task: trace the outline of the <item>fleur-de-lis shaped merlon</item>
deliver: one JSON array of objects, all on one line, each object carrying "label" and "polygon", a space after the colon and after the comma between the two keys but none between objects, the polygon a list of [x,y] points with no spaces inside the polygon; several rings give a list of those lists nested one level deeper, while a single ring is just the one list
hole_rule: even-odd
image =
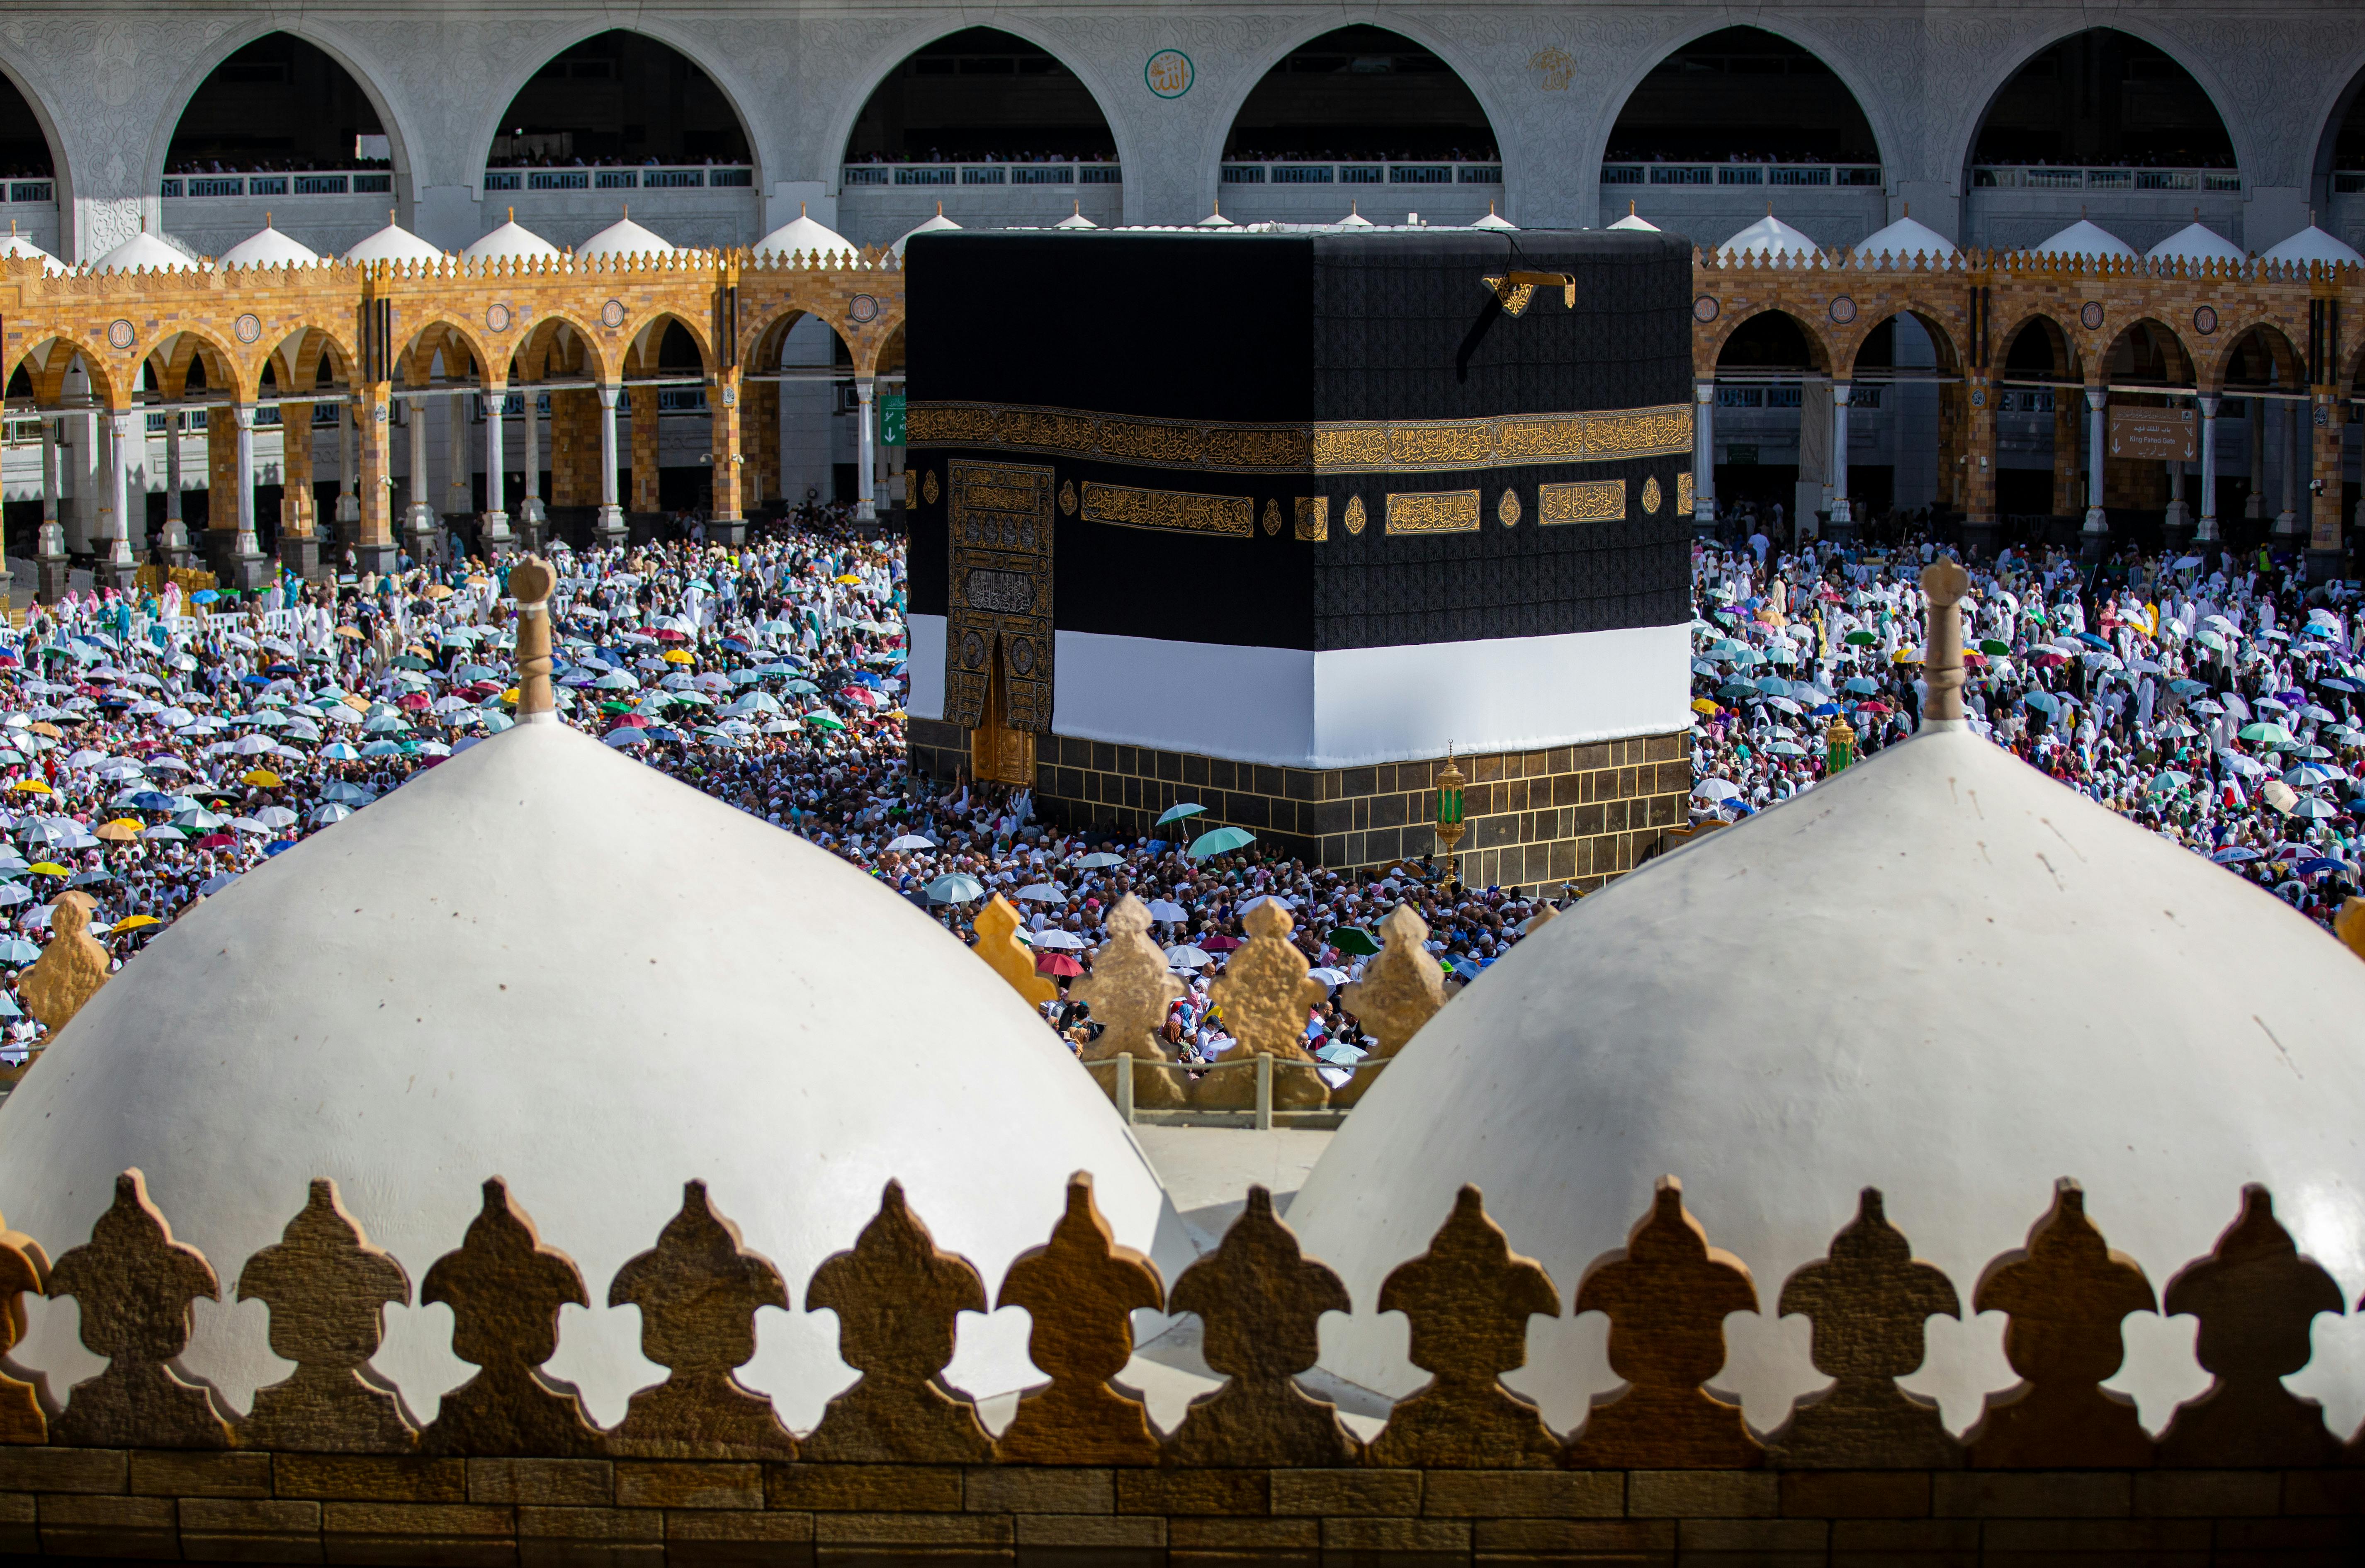
[{"label": "fleur-de-lis shaped merlon", "polygon": [[864,1374],[855,1385],[830,1401],[820,1424],[803,1445],[805,1459],[827,1462],[979,1463],[991,1459],[993,1446],[970,1401],[946,1391],[939,1376],[954,1354],[958,1314],[988,1310],[982,1278],[967,1259],[937,1248],[924,1223],[909,1210],[900,1182],[887,1182],[878,1215],[862,1230],[854,1248],[824,1260],[807,1290],[807,1311],[832,1310],[839,1320],[840,1357]]},{"label": "fleur-de-lis shaped merlon", "polygon": [[[1070,997],[1089,1006],[1093,1019],[1104,1026],[1102,1036],[1079,1052],[1079,1059],[1092,1065],[1128,1055],[1147,1063],[1171,1061],[1158,1035],[1170,1003],[1182,996],[1184,988],[1172,973],[1162,951],[1148,935],[1152,920],[1146,906],[1129,891],[1119,899],[1105,919],[1109,938],[1094,954],[1091,972],[1070,982]],[[1134,1093],[1137,1105],[1168,1107],[1182,1105],[1186,1098],[1173,1073],[1162,1069],[1144,1069],[1134,1073]],[[1095,1070],[1094,1078],[1115,1096],[1115,1067]]]},{"label": "fleur-de-lis shaped merlon", "polygon": [[[1311,1010],[1327,996],[1327,987],[1310,976],[1308,959],[1288,939],[1295,921],[1285,906],[1270,898],[1248,912],[1243,923],[1250,935],[1234,954],[1209,992],[1227,1028],[1239,1043],[1227,1058],[1251,1061],[1258,1054],[1272,1055],[1272,1104],[1282,1109],[1318,1109],[1328,1102],[1328,1089],[1302,1042]],[[1247,1068],[1208,1073],[1199,1081],[1194,1100],[1209,1108],[1242,1108],[1255,1103],[1255,1079]]]},{"label": "fleur-de-lis shaped merlon", "polygon": [[453,1352],[482,1369],[476,1377],[444,1396],[440,1412],[421,1435],[421,1450],[431,1454],[561,1458],[587,1456],[602,1451],[601,1434],[588,1420],[576,1393],[539,1370],[557,1350],[559,1311],[566,1305],[588,1305],[581,1272],[565,1253],[542,1245],[532,1221],[511,1198],[504,1182],[497,1176],[484,1182],[482,1207],[459,1249],[438,1259],[424,1277],[421,1305],[448,1305],[454,1313]]},{"label": "fleur-de-lis shaped merlon", "polygon": [[274,1353],[297,1366],[290,1378],[257,1390],[252,1412],[241,1428],[244,1442],[278,1450],[400,1453],[416,1446],[419,1426],[396,1390],[367,1368],[384,1338],[386,1305],[409,1305],[411,1294],[408,1275],[393,1256],[369,1243],[360,1225],[344,1208],[334,1181],[313,1179],[305,1206],[284,1228],[281,1240],[251,1256],[241,1271],[236,1292],[239,1301],[261,1300],[270,1308],[269,1341]]},{"label": "fleur-de-lis shaped merlon", "polygon": [[2133,1468],[2151,1465],[2155,1449],[2130,1398],[2099,1387],[2124,1363],[2123,1318],[2135,1312],[2157,1310],[2153,1291],[2135,1260],[2111,1249],[2086,1215],[2083,1191],[2074,1180],[2057,1182],[2054,1204],[2030,1232],[2028,1246],[1990,1261],[1974,1292],[1973,1309],[2009,1314],[2004,1338],[2005,1358],[2024,1382],[2012,1390],[1989,1395],[1982,1418],[1964,1440],[1972,1466],[1982,1468]]},{"label": "fleur-de-lis shaped merlon", "polygon": [[996,1443],[995,1457],[1005,1462],[1048,1464],[1147,1465],[1158,1463],[1160,1446],[1142,1404],[1110,1388],[1109,1380],[1125,1368],[1134,1348],[1131,1313],[1163,1306],[1162,1282],[1154,1263],[1136,1249],[1120,1245],[1094,1203],[1091,1175],[1078,1171],[1069,1183],[1065,1211],[1048,1244],[1021,1253],[1007,1271],[996,1305],[1025,1307],[1031,1318],[1029,1358],[1050,1380],[1048,1385],[1022,1396],[1014,1417]]},{"label": "fleur-de-lis shaped merlon", "polygon": [[798,1447],[766,1396],[745,1388],[734,1375],[757,1351],[754,1313],[765,1306],[789,1310],[785,1282],[770,1260],[744,1248],[737,1226],[713,1210],[704,1182],[686,1182],[682,1208],[661,1231],[656,1247],[627,1260],[611,1282],[607,1305],[640,1308],[643,1354],[671,1372],[666,1383],[633,1394],[624,1421],[608,1436],[610,1452],[640,1459],[793,1460]]},{"label": "fleur-de-lis shaped merlon", "polygon": [[73,1297],[80,1310],[82,1343],[110,1362],[100,1374],[72,1388],[65,1409],[51,1425],[53,1441],[72,1446],[219,1449],[233,1446],[231,1428],[210,1387],[185,1374],[176,1363],[191,1335],[195,1299],[219,1300],[219,1277],[198,1249],[174,1240],[169,1224],[149,1197],[143,1173],[135,1167],[118,1176],[113,1203],[94,1226],[90,1241],[66,1251],[49,1274],[48,1294],[54,1298]]},{"label": "fleur-de-lis shaped merlon", "polygon": [[[1340,1002],[1378,1042],[1371,1059],[1393,1058],[1445,1002],[1444,972],[1425,946],[1429,927],[1408,905],[1400,903],[1380,923],[1381,952],[1372,959],[1361,979],[1341,988]],[[1384,1072],[1367,1069],[1331,1092],[1331,1103],[1341,1107],[1354,1105]]]},{"label": "fleur-de-lis shaped merlon", "polygon": [[1631,1385],[1620,1394],[1595,1406],[1567,1451],[1566,1463],[1580,1468],[1748,1468],[1763,1463],[1763,1450],[1736,1405],[1714,1397],[1702,1385],[1721,1369],[1727,1356],[1722,1320],[1732,1313],[1757,1309],[1754,1282],[1740,1259],[1709,1245],[1702,1226],[1684,1208],[1680,1181],[1666,1175],[1658,1183],[1651,1212],[1631,1232],[1628,1248],[1596,1262],[1579,1282],[1575,1312],[1602,1311],[1610,1320],[1608,1350],[1611,1369]]},{"label": "fleur-de-lis shaped merlon", "polygon": [[1397,1266],[1383,1282],[1379,1311],[1403,1311],[1410,1324],[1409,1360],[1432,1376],[1429,1383],[1395,1405],[1368,1456],[1374,1464],[1407,1468],[1543,1468],[1557,1463],[1563,1443],[1545,1425],[1536,1406],[1503,1386],[1501,1375],[1525,1365],[1529,1318],[1538,1315],[1557,1317],[1562,1310],[1560,1293],[1541,1263],[1513,1252],[1502,1229],[1486,1215],[1479,1188],[1464,1184],[1425,1255]]},{"label": "fleur-de-lis shaped merlon", "polygon": [[2326,1425],[2321,1404],[2292,1394],[2280,1381],[2310,1364],[2314,1317],[2344,1312],[2345,1299],[2330,1273],[2303,1253],[2274,1215],[2272,1198],[2265,1186],[2245,1186],[2241,1213],[2207,1257],[2190,1263],[2170,1279],[2162,1295],[2167,1313],[2197,1316],[2196,1358],[2215,1380],[2202,1396],[2180,1406],[2158,1440],[2158,1463],[2181,1468],[2306,1468],[2338,1462],[2340,1445]]},{"label": "fleur-de-lis shaped merlon", "polygon": [[1958,1294],[1940,1269],[1913,1258],[1908,1239],[1887,1220],[1879,1189],[1862,1189],[1857,1216],[1834,1237],[1827,1258],[1799,1267],[1784,1285],[1778,1304],[1779,1316],[1804,1315],[1811,1322],[1810,1357],[1817,1369],[1836,1381],[1831,1387],[1799,1400],[1788,1423],[1767,1441],[1770,1451],[1784,1465],[1849,1469],[1952,1467],[1962,1463],[1961,1447],[1945,1428],[1934,1402],[1905,1393],[1894,1381],[1917,1370],[1925,1358],[1925,1326],[1931,1316],[1960,1316]]},{"label": "fleur-de-lis shaped merlon", "polygon": [[22,1377],[9,1375],[9,1371],[23,1372],[7,1360],[8,1353],[24,1339],[28,1325],[24,1294],[46,1294],[51,1267],[40,1244],[28,1235],[7,1228],[0,1219],[0,1444],[36,1444],[47,1441],[50,1411],[45,1379],[39,1372],[28,1372]]},{"label": "fleur-de-lis shaped merlon", "polygon": [[1033,952],[1014,936],[1021,923],[1019,913],[998,891],[976,915],[974,924],[978,938],[974,950],[1031,1007],[1038,1007],[1058,996],[1058,984],[1037,971]]},{"label": "fleur-de-lis shaped merlon", "polygon": [[1167,1447],[1170,1461],[1185,1465],[1339,1467],[1356,1462],[1362,1444],[1339,1423],[1334,1406],[1306,1394],[1293,1380],[1314,1366],[1320,1353],[1317,1322],[1324,1312],[1351,1312],[1351,1297],[1334,1271],[1303,1256],[1295,1236],[1275,1215],[1270,1191],[1250,1185],[1243,1212],[1227,1229],[1219,1245],[1183,1270],[1168,1297],[1170,1312],[1196,1314],[1204,1323],[1204,1354],[1209,1367],[1229,1379],[1221,1388],[1194,1400]]}]

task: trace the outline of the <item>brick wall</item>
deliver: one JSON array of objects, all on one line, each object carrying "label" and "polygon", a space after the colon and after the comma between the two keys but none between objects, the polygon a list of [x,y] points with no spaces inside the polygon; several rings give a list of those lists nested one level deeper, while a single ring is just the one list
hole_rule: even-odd
[{"label": "brick wall", "polygon": [[[659,510],[659,422],[657,388],[635,386],[627,390],[630,416],[630,489],[625,510],[636,512],[653,512]],[[588,504],[596,504],[598,498],[595,492]]]},{"label": "brick wall", "polygon": [[559,1568],[716,1568],[970,1562],[1147,1568],[1160,1564],[2095,1564],[2354,1563],[2365,1548],[2365,1471],[2216,1472],[1199,1470],[368,1457],[317,1454],[32,1448],[0,1450],[0,1551],[129,1558]]},{"label": "brick wall", "polygon": [[596,393],[586,388],[551,391],[550,437],[551,505],[566,507],[588,507],[600,504],[600,411]]}]

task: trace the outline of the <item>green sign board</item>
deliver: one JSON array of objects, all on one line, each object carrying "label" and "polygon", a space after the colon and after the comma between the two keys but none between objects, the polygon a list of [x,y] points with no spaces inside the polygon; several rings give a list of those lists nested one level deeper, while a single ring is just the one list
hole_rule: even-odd
[{"label": "green sign board", "polygon": [[906,398],[903,393],[881,393],[877,399],[880,443],[888,446],[900,446],[905,443],[905,428]]}]

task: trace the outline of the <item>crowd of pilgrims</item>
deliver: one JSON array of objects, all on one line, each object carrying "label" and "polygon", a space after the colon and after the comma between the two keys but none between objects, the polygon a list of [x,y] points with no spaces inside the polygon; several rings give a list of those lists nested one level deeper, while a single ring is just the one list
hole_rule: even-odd
[{"label": "crowd of pilgrims", "polygon": [[[2357,591],[2343,582],[2309,586],[2295,562],[2270,556],[2122,554],[2092,564],[2069,554],[2006,550],[1993,562],[1969,565],[1971,591],[1963,603],[1967,718],[1973,728],[2047,774],[2151,831],[2254,880],[2326,926],[2359,886],[2365,737],[2358,703],[2365,686]],[[1935,551],[1926,541],[1864,554],[1821,547],[1789,555],[1770,551],[1762,533],[1738,548],[1699,545],[1695,553],[1693,819],[1732,821],[1813,787],[1831,765],[1833,721],[1843,722],[1857,756],[1911,734],[1923,691],[1918,662],[1924,611],[1918,574]]]},{"label": "crowd of pilgrims", "polygon": [[[557,686],[566,720],[693,788],[847,859],[966,942],[984,903],[943,880],[960,873],[1011,902],[1046,974],[1089,969],[1111,906],[1128,892],[1145,902],[1185,988],[1164,1030],[1178,1056],[1213,1060],[1233,1043],[1209,997],[1253,901],[1270,895],[1292,909],[1295,940],[1330,994],[1308,1017],[1306,1046],[1342,1069],[1371,1044],[1338,997],[1368,961],[1384,918],[1401,902],[1421,916],[1450,987],[1474,979],[1575,887],[1465,888],[1432,859],[1339,872],[1250,846],[1194,858],[1190,819],[1140,835],[1040,819],[1027,790],[913,773],[906,746],[903,545],[826,516],[772,525],[738,548],[687,541],[593,552],[555,549]],[[17,849],[0,848],[0,1060],[18,1060],[41,1035],[14,994],[62,890],[82,889],[118,965],[198,899],[513,722],[512,614],[494,567],[471,562],[307,586],[292,578],[239,605],[183,603],[180,591],[81,594],[34,610],[0,652],[0,823]],[[2355,769],[2365,764],[2353,596],[2304,585],[2268,561],[2124,559],[2099,566],[2010,553],[1974,569],[1966,610],[1972,723],[2033,765],[2326,920],[2359,883]],[[1919,569],[1931,552],[1776,554],[1705,543],[1694,554],[1694,821],[1732,821],[1813,786],[1827,768],[1833,720],[1845,719],[1858,756],[1910,735],[1918,701]],[[1078,1048],[1097,1028],[1062,981],[1046,1019]]]}]

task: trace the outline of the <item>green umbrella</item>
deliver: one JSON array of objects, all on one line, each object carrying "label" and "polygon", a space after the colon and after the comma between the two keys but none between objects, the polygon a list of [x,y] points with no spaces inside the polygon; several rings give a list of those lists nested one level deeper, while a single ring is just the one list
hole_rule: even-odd
[{"label": "green umbrella", "polygon": [[1847,644],[1855,646],[1874,646],[1879,640],[1877,634],[1867,630],[1857,629],[1845,633],[1844,640]]},{"label": "green umbrella", "polygon": [[1201,804],[1190,802],[1177,804],[1165,812],[1157,820],[1157,825],[1164,825],[1205,812],[1206,808]]},{"label": "green umbrella", "polygon": [[817,711],[802,715],[803,721],[821,728],[843,731],[846,726],[840,720],[828,713]]},{"label": "green umbrella", "polygon": [[2009,657],[2012,651],[2009,644],[1996,639],[1982,639],[1978,644],[1979,651],[1991,657]]},{"label": "green umbrella", "polygon": [[1378,955],[1382,946],[1366,929],[1359,926],[1343,926],[1330,931],[1328,938],[1330,945],[1350,955],[1369,956]]},{"label": "green umbrella", "polygon": [[423,671],[431,667],[430,662],[415,655],[404,654],[390,661],[393,667],[414,671]]},{"label": "green umbrella", "polygon": [[1192,858],[1199,859],[1241,848],[1256,841],[1255,834],[1243,828],[1225,827],[1212,831],[1193,842],[1186,854]]},{"label": "green umbrella", "polygon": [[2293,737],[2282,724],[2270,722],[2259,722],[2244,726],[2238,732],[2238,737],[2245,742],[2278,746],[2292,745]]}]

